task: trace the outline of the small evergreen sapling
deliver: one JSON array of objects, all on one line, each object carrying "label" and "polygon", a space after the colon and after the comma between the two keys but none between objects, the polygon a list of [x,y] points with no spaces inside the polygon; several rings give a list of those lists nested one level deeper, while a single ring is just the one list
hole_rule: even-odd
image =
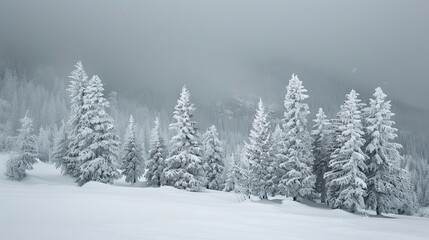
[{"label": "small evergreen sapling", "polygon": [[221,146],[220,140],[219,140],[217,131],[215,126],[211,126],[203,136],[203,166],[205,171],[207,175],[207,181],[206,188],[214,190],[223,190],[223,177],[225,168],[224,159],[224,151]]},{"label": "small evergreen sapling", "polygon": [[40,127],[38,136],[37,137],[36,143],[38,155],[38,159],[44,162],[48,162],[50,161],[51,149],[52,145],[51,140],[51,129],[48,127]]},{"label": "small evergreen sapling", "polygon": [[6,166],[6,171],[5,175],[11,180],[17,181],[21,181],[26,175],[26,170],[30,170],[33,169],[32,165],[37,162],[37,157],[36,138],[33,134],[33,123],[32,119],[28,115],[28,110],[24,117],[25,118],[20,119],[21,124],[21,128],[18,130],[19,134],[17,138],[17,154],[12,155],[8,162]]},{"label": "small evergreen sapling", "polygon": [[245,199],[250,199],[251,195],[251,185],[252,177],[250,165],[249,160],[246,156],[246,154],[245,149],[239,148],[236,154],[236,157],[234,158],[236,162],[234,172],[234,192],[241,194],[244,198]]},{"label": "small evergreen sapling", "polygon": [[6,168],[5,175],[9,180],[16,181],[22,181],[26,176],[26,171],[28,167],[22,160],[22,157],[18,154],[11,154],[11,155],[6,164]]},{"label": "small evergreen sapling", "polygon": [[134,120],[132,116],[130,116],[126,142],[124,145],[123,154],[121,162],[121,166],[120,170],[122,171],[122,175],[125,176],[125,181],[129,183],[136,183],[137,181],[143,173],[143,160],[141,152],[138,148],[138,144],[136,142],[134,127]]},{"label": "small evergreen sapling", "polygon": [[55,165],[56,168],[60,168],[62,173],[64,174],[65,173],[67,169],[67,165],[65,161],[65,159],[67,155],[67,151],[69,142],[68,137],[66,126],[66,125],[63,121],[62,124],[54,140],[54,144],[52,152],[52,161]]},{"label": "small evergreen sapling", "polygon": [[230,192],[235,190],[235,186],[238,181],[239,177],[239,164],[236,160],[233,153],[231,155],[229,158],[227,166],[226,165],[225,183],[223,191]]},{"label": "small evergreen sapling", "polygon": [[163,177],[163,172],[165,168],[165,160],[167,156],[167,151],[160,129],[159,120],[160,119],[156,118],[154,127],[151,133],[150,146],[148,160],[146,166],[146,170],[145,177],[149,186],[153,186],[158,187],[165,184],[164,175]]},{"label": "small evergreen sapling", "polygon": [[398,213],[401,214],[413,215],[414,214],[419,210],[420,206],[418,201],[416,192],[412,183],[411,184],[411,179],[410,172],[402,168],[397,177],[400,180],[397,182],[401,183],[397,186],[398,190],[404,194],[404,196],[398,209],[391,209],[392,211],[397,210]]}]

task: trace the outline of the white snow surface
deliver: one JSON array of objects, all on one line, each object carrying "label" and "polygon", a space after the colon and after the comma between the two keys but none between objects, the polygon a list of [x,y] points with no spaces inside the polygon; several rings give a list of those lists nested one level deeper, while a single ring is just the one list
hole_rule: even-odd
[{"label": "white snow surface", "polygon": [[[251,202],[240,202],[236,194],[212,191],[190,192],[169,187],[155,188],[145,188],[143,181],[132,186],[125,183],[123,179],[112,185],[91,182],[79,188],[70,177],[60,175],[60,172],[51,165],[37,162],[22,183],[7,180],[3,174],[0,175],[0,239],[9,240],[31,239],[35,240],[66,239],[187,239],[244,239],[248,240],[275,239],[327,239],[354,240],[384,239],[395,240],[429,239],[429,219],[415,217],[391,215],[384,217],[362,217],[339,210],[333,210],[312,204],[305,205],[287,199],[282,203],[281,199]],[[0,154],[0,172],[4,171],[7,154]]]}]

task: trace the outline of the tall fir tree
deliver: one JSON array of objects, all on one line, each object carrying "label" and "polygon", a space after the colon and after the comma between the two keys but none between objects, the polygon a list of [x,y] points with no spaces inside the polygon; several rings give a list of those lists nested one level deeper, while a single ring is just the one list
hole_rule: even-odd
[{"label": "tall fir tree", "polygon": [[383,212],[387,213],[397,209],[402,205],[403,199],[405,199],[404,191],[397,186],[403,185],[406,180],[397,176],[401,176],[400,162],[402,158],[398,150],[403,146],[393,141],[397,136],[397,129],[392,126],[396,123],[391,119],[394,115],[391,111],[391,102],[386,100],[387,95],[383,92],[381,88],[377,88],[369,105],[364,111],[365,115],[366,128],[366,132],[368,139],[365,149],[369,158],[367,161],[367,195],[366,202],[369,207],[376,210],[377,216]]},{"label": "tall fir tree", "polygon": [[304,101],[308,98],[307,91],[297,76],[293,74],[287,87],[287,92],[284,103],[285,109],[283,124],[283,145],[280,156],[280,162],[279,166],[280,170],[283,174],[280,178],[279,189],[281,193],[296,200],[300,198],[310,197],[312,195],[315,182],[315,177],[312,171],[312,167],[314,159],[311,149],[311,137],[307,129],[307,115],[310,114],[308,105]]},{"label": "tall fir tree", "polygon": [[70,92],[70,100],[71,104],[70,108],[71,114],[67,124],[70,128],[69,136],[69,144],[67,152],[67,155],[64,159],[64,163],[63,174],[72,175],[70,176],[77,177],[79,174],[80,162],[78,161],[81,150],[81,142],[85,140],[77,137],[82,135],[78,134],[83,131],[84,128],[82,118],[86,110],[83,106],[84,106],[84,100],[85,90],[88,84],[88,77],[83,67],[82,63],[78,61],[75,66],[75,70],[72,71],[69,78],[71,79],[69,87],[67,90]]},{"label": "tall fir tree", "polygon": [[185,189],[189,191],[199,191],[205,186],[206,179],[201,156],[202,152],[196,122],[192,120],[195,108],[190,101],[190,94],[185,85],[182,89],[181,94],[174,111],[174,122],[170,124],[170,130],[175,131],[176,135],[171,138],[171,150],[169,156],[166,160],[166,167],[164,170],[164,174],[167,185],[181,189]]},{"label": "tall fir tree", "polygon": [[127,138],[123,148],[123,150],[121,162],[121,166],[120,170],[122,171],[122,175],[125,177],[125,181],[129,183],[136,183],[143,173],[144,168],[143,165],[143,159],[142,154],[138,147],[138,143],[136,141],[134,126],[134,119],[132,114],[129,119],[129,124],[127,132]]},{"label": "tall fir tree", "polygon": [[26,170],[30,170],[33,169],[32,165],[37,162],[37,157],[36,138],[34,134],[33,124],[33,120],[28,116],[28,110],[24,117],[20,119],[21,127],[18,131],[16,154],[12,155],[8,162],[6,166],[6,171],[5,175],[11,180],[17,181],[21,181],[26,175]]},{"label": "tall fir tree", "polygon": [[214,126],[209,127],[207,131],[203,136],[203,167],[207,175],[207,179],[206,188],[214,190],[222,190],[224,187],[224,173],[225,169],[224,156],[224,151],[221,145],[216,127]]},{"label": "tall fir tree", "polygon": [[319,108],[319,111],[316,115],[316,119],[314,119],[314,123],[313,130],[311,134],[313,138],[313,152],[314,160],[313,171],[316,176],[315,189],[321,196],[321,202],[326,203],[327,194],[326,187],[325,174],[329,168],[329,164],[330,156],[332,152],[333,136],[333,132],[332,128],[331,123],[327,118],[322,108]]},{"label": "tall fir tree", "polygon": [[340,124],[337,129],[341,134],[335,138],[337,147],[332,154],[329,164],[330,170],[326,173],[328,192],[327,191],[329,205],[334,208],[342,208],[354,212],[361,212],[364,207],[364,202],[365,190],[367,186],[365,173],[366,169],[365,161],[368,159],[362,149],[365,144],[361,113],[359,95],[356,91],[352,90],[349,94],[346,95],[346,100],[342,106],[338,116]]},{"label": "tall fir tree", "polygon": [[165,184],[165,180],[163,174],[165,167],[165,160],[167,157],[167,149],[163,138],[161,134],[160,126],[158,117],[157,119],[156,117],[154,127],[151,133],[150,146],[148,160],[146,166],[146,170],[145,177],[149,186],[153,186],[158,187]]},{"label": "tall fir tree", "polygon": [[54,145],[52,151],[52,162],[55,164],[56,168],[60,168],[63,173],[67,170],[67,166],[65,162],[65,159],[67,155],[67,153],[69,142],[67,129],[66,125],[63,121],[61,126],[56,135],[54,141]]},{"label": "tall fir tree", "polygon": [[251,194],[259,197],[262,199],[267,199],[267,197],[275,192],[275,185],[273,180],[274,176],[273,167],[273,160],[270,155],[271,145],[271,138],[270,125],[267,119],[267,112],[261,98],[260,98],[250,133],[249,137],[249,141],[245,143],[244,150],[244,156],[249,164],[250,170],[250,190]]},{"label": "tall fir tree", "polygon": [[119,148],[119,138],[114,132],[114,123],[111,117],[107,114],[106,109],[109,105],[108,101],[103,96],[103,84],[98,76],[93,76],[89,81],[83,96],[83,104],[82,108],[84,113],[81,118],[80,126],[82,126],[81,130],[75,138],[82,139],[78,146],[79,151],[77,160],[80,164],[81,162],[76,182],[81,186],[90,181],[95,181],[112,184],[114,180],[119,178],[120,174],[115,163],[117,163]]}]

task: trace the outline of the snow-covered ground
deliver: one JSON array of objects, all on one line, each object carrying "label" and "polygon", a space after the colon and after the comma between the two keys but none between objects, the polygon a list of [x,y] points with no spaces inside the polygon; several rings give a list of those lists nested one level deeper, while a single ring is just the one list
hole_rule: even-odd
[{"label": "snow-covered ground", "polygon": [[[69,177],[61,176],[59,171],[50,165],[38,162],[34,166],[34,170],[28,172],[27,178],[22,182],[12,182],[7,180],[2,173],[0,177],[0,240],[33,239],[74,239],[187,239],[244,239],[248,240],[281,239],[341,239],[371,239],[408,240],[429,238],[429,219],[423,218],[391,215],[382,218],[357,216],[343,211],[305,205],[287,200],[282,204],[280,200],[253,202],[240,202],[236,194],[211,191],[193,193],[168,187],[156,188],[143,188],[139,186],[130,187],[120,180],[115,186],[93,183],[78,188]],[[0,170],[3,172],[7,154],[0,154]]]}]

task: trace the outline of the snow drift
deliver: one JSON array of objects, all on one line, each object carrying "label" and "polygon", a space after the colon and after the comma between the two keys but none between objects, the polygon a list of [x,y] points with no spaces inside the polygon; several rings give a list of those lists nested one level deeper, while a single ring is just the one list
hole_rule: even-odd
[{"label": "snow drift", "polygon": [[[189,192],[168,187],[156,188],[143,188],[144,183],[140,182],[132,186],[125,183],[123,179],[110,185],[91,182],[81,187],[77,187],[72,178],[60,175],[60,171],[45,163],[37,162],[22,183],[8,181],[4,175],[0,174],[0,239],[122,239],[258,239],[340,239],[380,239],[399,240],[426,239],[429,234],[429,219],[414,217],[391,215],[379,218],[358,216],[339,210],[333,210],[310,204],[306,205],[286,200],[277,199],[257,202],[240,202],[236,194],[205,190],[201,192]],[[0,170],[3,172],[7,156],[3,153],[0,157]]]}]

